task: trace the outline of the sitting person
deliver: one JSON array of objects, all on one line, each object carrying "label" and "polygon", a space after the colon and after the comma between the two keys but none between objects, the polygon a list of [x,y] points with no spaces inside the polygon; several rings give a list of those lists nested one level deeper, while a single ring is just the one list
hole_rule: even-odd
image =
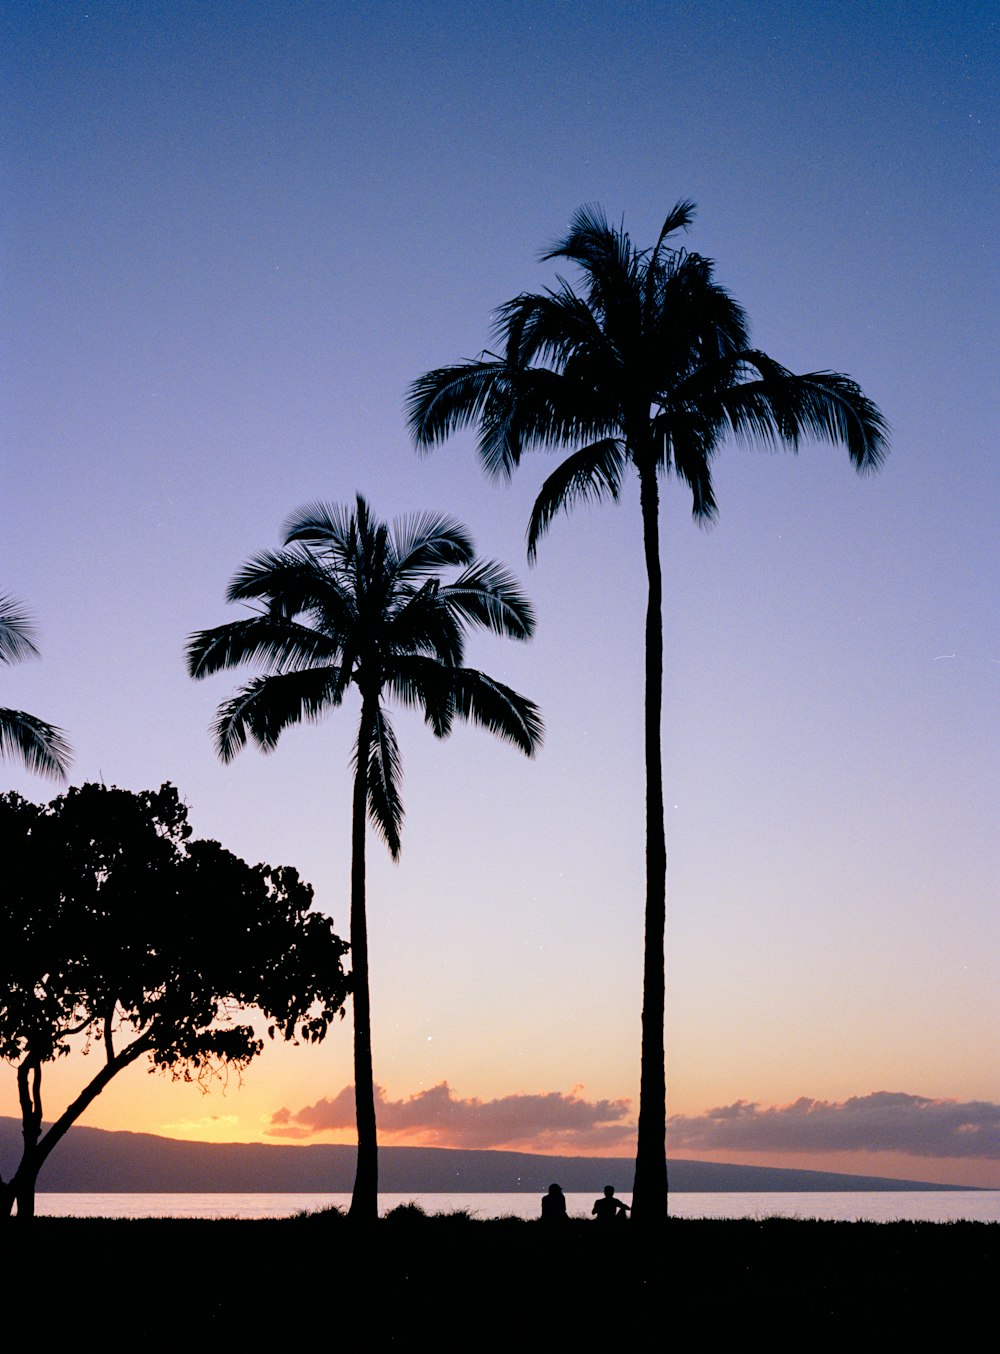
[{"label": "sitting person", "polygon": [[615,1197],[614,1186],[606,1184],[603,1197],[595,1201],[591,1211],[599,1223],[611,1222],[619,1218],[624,1221],[629,1210],[629,1206]]},{"label": "sitting person", "polygon": [[547,1223],[563,1221],[568,1221],[567,1209],[565,1197],[559,1185],[554,1183],[550,1185],[547,1194],[542,1197],[541,1204],[541,1220]]}]

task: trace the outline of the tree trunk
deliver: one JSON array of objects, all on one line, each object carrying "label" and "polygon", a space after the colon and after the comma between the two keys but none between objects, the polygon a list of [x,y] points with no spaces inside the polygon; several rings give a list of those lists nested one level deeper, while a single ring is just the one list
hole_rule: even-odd
[{"label": "tree trunk", "polygon": [[36,1180],[41,1163],[38,1148],[43,1119],[42,1094],[42,1066],[40,1057],[29,1050],[17,1068],[17,1083],[22,1122],[22,1152],[20,1162],[10,1184],[8,1213],[16,1201],[18,1222],[26,1223],[34,1217],[34,1200]]},{"label": "tree trunk", "polygon": [[32,1220],[35,1215],[35,1198],[38,1170],[34,1163],[28,1160],[23,1160],[14,1182],[14,1191],[17,1209],[16,1217],[18,1222],[22,1225]]},{"label": "tree trunk", "polygon": [[350,935],[352,966],[354,1033],[354,1071],[357,1135],[357,1155],[356,1174],[349,1217],[357,1222],[374,1223],[377,1219],[378,1183],[377,1139],[371,1043],[371,1026],[365,893],[365,850],[367,807],[367,779],[368,757],[374,726],[373,697],[363,698],[353,799]]},{"label": "tree trunk", "polygon": [[662,681],[663,671],[662,584],[659,548],[658,491],[655,462],[639,463],[641,503],[648,588],[645,648],[646,872],[647,878],[642,1025],[641,1071],[637,1150],[632,1217],[634,1222],[656,1226],[667,1220],[668,1188],[665,1137],[666,1109],[664,1024],[665,1018],[665,977],[666,865],[661,740]]},{"label": "tree trunk", "polygon": [[16,1200],[18,1221],[27,1221],[34,1217],[37,1180],[40,1171],[48,1156],[82,1114],[117,1074],[150,1049],[152,1027],[148,1027],[133,1043],[107,1059],[103,1067],[42,1136],[41,1062],[28,1057],[19,1065],[17,1073],[22,1117],[23,1150],[21,1160],[11,1181],[0,1189],[0,1218],[9,1215]]}]

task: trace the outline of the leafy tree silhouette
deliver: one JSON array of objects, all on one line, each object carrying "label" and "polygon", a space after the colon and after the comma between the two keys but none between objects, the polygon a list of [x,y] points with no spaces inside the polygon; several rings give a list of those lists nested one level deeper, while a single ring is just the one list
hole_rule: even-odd
[{"label": "leafy tree silhouette", "polygon": [[[71,757],[71,750],[61,730],[25,712],[0,707],[0,756],[15,755],[32,771],[58,778],[65,778]],[[18,603],[8,595],[0,594],[0,663],[10,664],[38,655],[29,619]]]},{"label": "leafy tree silhouette", "polygon": [[519,295],[499,309],[495,328],[496,352],[426,373],[412,384],[408,400],[410,428],[419,449],[429,449],[463,426],[478,424],[478,453],[488,475],[508,477],[528,449],[576,448],[545,481],[533,508],[527,532],[529,559],[554,516],[583,500],[618,499],[629,467],[638,473],[648,594],[645,636],[646,901],[640,1104],[633,1218],[656,1223],[668,1214],[665,1146],[664,967],[666,861],[660,732],[662,693],[662,585],[659,546],[659,474],[670,471],[691,489],[694,518],[705,522],[717,515],[711,475],[711,461],[727,435],[795,450],[806,435],[845,445],[858,472],[876,470],[886,453],[886,427],[880,412],[850,377],[826,371],[794,375],[751,344],[744,310],[714,279],[712,261],[666,243],[692,220],[695,204],[682,200],[669,213],[653,249],[638,250],[625,229],[612,227],[597,206],[578,209],[567,236],[541,255],[577,265],[583,286],[577,291],[561,277],[552,291]]},{"label": "leafy tree silhouette", "polygon": [[[366,815],[394,858],[399,859],[402,819],[400,752],[384,702],[386,695],[421,709],[435,736],[446,737],[456,719],[471,720],[532,756],[544,730],[535,704],[483,673],[463,666],[464,632],[478,626],[522,641],[530,637],[534,624],[532,608],[508,572],[497,563],[477,559],[465,528],[447,517],[426,514],[389,526],[375,519],[360,494],[353,510],[317,503],[291,516],[285,528],[285,549],[256,556],[233,578],[227,600],[264,604],[260,614],[193,635],[188,646],[189,671],[196,679],[249,662],[265,662],[273,671],[248,683],[218,711],[214,734],[221,758],[231,760],[250,736],[264,752],[272,750],[284,728],[339,706],[352,684],[360,692],[361,711],[354,757],[350,934],[354,1020],[354,1066],[358,1148],[357,1171],[349,1217],[372,1222],[377,1216],[377,1137],[372,1065],[365,880]],[[449,583],[438,572],[453,566],[461,570]]]},{"label": "leafy tree silhouette", "polygon": [[[4,841],[6,878],[0,909],[0,1056],[16,1066],[24,1152],[10,1181],[0,1181],[0,1216],[9,1216],[16,1200],[18,1218],[31,1218],[38,1171],[63,1136],[114,1077],[142,1056],[173,1077],[204,1080],[228,1068],[240,1073],[260,1051],[264,1042],[241,1017],[256,1009],[267,1017],[270,1037],[319,1042],[343,1007],[348,984],[340,963],[346,948],[327,917],[310,911],[312,891],[293,868],[248,865],[213,841],[192,840],[186,809],[172,785],[138,793],[89,783],[41,807],[12,794],[0,797],[0,837]],[[73,1048],[75,1041],[102,1055],[96,1075],[43,1133],[43,1068]]]}]

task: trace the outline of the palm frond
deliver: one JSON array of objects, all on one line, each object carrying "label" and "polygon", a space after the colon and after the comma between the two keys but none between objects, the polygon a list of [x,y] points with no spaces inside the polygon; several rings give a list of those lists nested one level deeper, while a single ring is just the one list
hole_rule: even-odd
[{"label": "palm frond", "polygon": [[615,235],[602,206],[595,203],[585,203],[574,212],[568,232],[559,240],[544,248],[539,255],[541,261],[548,261],[554,258],[567,257],[576,259],[581,254],[585,255],[594,250],[602,252],[607,248],[609,239]]},{"label": "palm frond", "polygon": [[869,473],[881,467],[888,450],[888,426],[881,412],[852,378],[840,373],[824,371],[795,375],[758,350],[747,350],[736,358],[742,370],[755,369],[760,379],[743,381],[721,390],[720,406],[733,431],[750,440],[772,444],[783,443],[795,452],[803,435],[845,446],[858,473]]},{"label": "palm frond", "polygon": [[523,295],[501,308],[498,314],[498,337],[504,337],[509,370],[514,371],[539,363],[551,363],[560,368],[574,355],[582,355],[593,363],[605,363],[612,369],[615,365],[611,338],[605,331],[588,303],[563,283],[558,289],[544,293]]},{"label": "palm frond", "polygon": [[226,594],[226,601],[264,601],[275,614],[288,617],[309,612],[338,617],[341,625],[350,625],[353,606],[353,600],[340,575],[305,548],[277,551],[265,551],[253,557],[232,578]]},{"label": "palm frond", "polygon": [[875,472],[883,463],[888,452],[888,424],[877,405],[864,394],[860,386],[850,376],[828,371],[822,371],[798,376],[798,418],[804,430],[823,440],[845,445],[856,470],[861,474]]},{"label": "palm frond", "polygon": [[389,615],[385,618],[383,651],[386,656],[413,654],[431,657],[449,664],[461,664],[464,651],[464,638],[462,620],[443,602],[440,579],[426,579],[419,589],[398,590]]},{"label": "palm frond", "polygon": [[726,289],[714,280],[712,262],[698,254],[676,252],[649,277],[643,335],[643,361],[647,366],[657,395],[667,391],[676,397],[678,385],[708,364],[747,348],[749,343],[749,323],[745,311]]},{"label": "palm frond", "polygon": [[609,306],[613,308],[625,298],[638,295],[635,288],[639,265],[639,260],[628,233],[622,228],[611,227],[602,208],[595,204],[587,204],[578,209],[572,219],[570,229],[565,237],[542,253],[542,261],[565,257],[578,264],[585,275],[589,303],[605,314]]},{"label": "palm frond", "polygon": [[186,653],[189,675],[197,679],[247,663],[268,663],[281,672],[294,668],[329,664],[337,658],[338,648],[325,633],[280,617],[265,615],[248,618],[192,634],[188,642]]},{"label": "palm frond", "polygon": [[484,727],[497,736],[521,749],[527,756],[532,756],[541,745],[544,733],[544,726],[540,712],[535,704],[512,689],[473,669],[462,668],[451,671],[453,709],[456,716]]},{"label": "palm frond", "polygon": [[[286,519],[282,529],[286,545],[301,541],[320,543],[332,547],[345,562],[353,553],[357,528],[357,512],[352,513],[342,505],[315,501],[295,511]],[[363,512],[366,516],[367,506],[359,494],[356,502],[364,505]]]},{"label": "palm frond", "polygon": [[566,445],[614,435],[620,428],[619,387],[598,386],[576,365],[567,372],[557,372],[541,367],[523,370],[490,400],[480,422],[478,452],[485,471],[493,478],[507,477],[519,462],[522,451],[529,449],[554,450]]},{"label": "palm frond", "polygon": [[402,766],[397,740],[384,709],[378,706],[367,760],[368,817],[373,826],[384,841],[393,860],[398,860],[401,848],[401,831],[404,812],[398,789],[402,780]]},{"label": "palm frond", "polygon": [[692,515],[696,520],[707,524],[715,520],[718,514],[711,473],[711,462],[714,449],[714,439],[711,428],[704,425],[704,421],[697,417],[690,420],[687,427],[677,426],[684,421],[675,419],[666,464],[692,491]]},{"label": "palm frond", "polygon": [[477,560],[452,583],[440,589],[439,599],[455,615],[459,622],[480,625],[498,634],[521,640],[529,639],[534,632],[535,618],[531,603],[512,574],[498,562]]},{"label": "palm frond", "polygon": [[443,662],[431,655],[411,653],[397,655],[385,675],[385,688],[406,706],[421,710],[427,723],[437,737],[445,737],[450,731],[454,714],[453,688],[451,678],[458,665]]},{"label": "palm frond", "polygon": [[12,664],[28,658],[38,656],[38,650],[33,640],[34,628],[27,613],[14,598],[6,594],[0,594],[0,663]]},{"label": "palm frond", "polygon": [[436,369],[426,373],[411,384],[406,400],[407,422],[418,450],[427,451],[445,440],[450,434],[475,423],[481,416],[496,382],[505,379],[507,368],[503,361],[477,359]]},{"label": "palm frond", "polygon": [[394,524],[394,541],[397,577],[402,580],[423,578],[428,572],[442,566],[467,564],[474,558],[474,549],[466,528],[455,519],[445,515],[426,512],[403,519]]},{"label": "palm frond", "polygon": [[625,449],[619,438],[604,438],[573,453],[545,480],[533,507],[527,533],[528,560],[535,560],[539,540],[557,513],[569,510],[576,502],[608,499],[617,501],[627,460]]},{"label": "palm frond", "polygon": [[306,720],[317,721],[329,708],[341,704],[343,689],[339,667],[328,667],[261,677],[246,684],[229,700],[220,705],[213,728],[217,751],[224,762],[230,762],[250,738],[265,752],[272,752],[285,728]]},{"label": "palm frond", "polygon": [[681,199],[673,206],[665,219],[650,259],[650,264],[655,267],[664,241],[679,230],[687,230],[694,218],[696,211],[696,204],[691,199]]},{"label": "palm frond", "polygon": [[56,778],[66,778],[72,755],[71,749],[62,730],[23,711],[0,708],[0,759],[12,755],[20,759],[28,770]]},{"label": "palm frond", "polygon": [[476,723],[503,739],[512,743],[530,756],[540,747],[544,732],[543,722],[537,705],[510,688],[481,672],[470,668],[448,666],[428,657],[408,656],[398,659],[387,679],[386,685],[403,704],[421,709],[427,723],[439,738],[450,733],[455,718]]}]

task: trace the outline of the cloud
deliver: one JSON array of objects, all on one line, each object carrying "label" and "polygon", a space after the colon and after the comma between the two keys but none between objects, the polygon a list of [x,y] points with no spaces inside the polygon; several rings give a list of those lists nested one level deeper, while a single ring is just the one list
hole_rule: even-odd
[{"label": "cloud", "polygon": [[[542,1152],[595,1151],[619,1147],[630,1150],[634,1142],[635,1125],[630,1121],[630,1100],[588,1102],[574,1091],[511,1095],[488,1101],[458,1098],[446,1081],[434,1087],[398,1101],[387,1100],[381,1086],[375,1088],[377,1114],[380,1134],[405,1139],[419,1139],[422,1145],[469,1148],[517,1148]],[[301,1138],[332,1130],[354,1128],[354,1086],[346,1086],[338,1095],[294,1112],[285,1107],[275,1112],[266,1131],[270,1136]]]},{"label": "cloud", "polygon": [[671,1116],[667,1128],[668,1148],[675,1154],[683,1150],[717,1150],[805,1152],[853,1151],[896,1152],[926,1157],[1000,1159],[1000,1106],[989,1102],[942,1100],[896,1092],[882,1091],[838,1103],[802,1097],[788,1105],[763,1107],[753,1102],[740,1101],[713,1109],[698,1117]]}]

